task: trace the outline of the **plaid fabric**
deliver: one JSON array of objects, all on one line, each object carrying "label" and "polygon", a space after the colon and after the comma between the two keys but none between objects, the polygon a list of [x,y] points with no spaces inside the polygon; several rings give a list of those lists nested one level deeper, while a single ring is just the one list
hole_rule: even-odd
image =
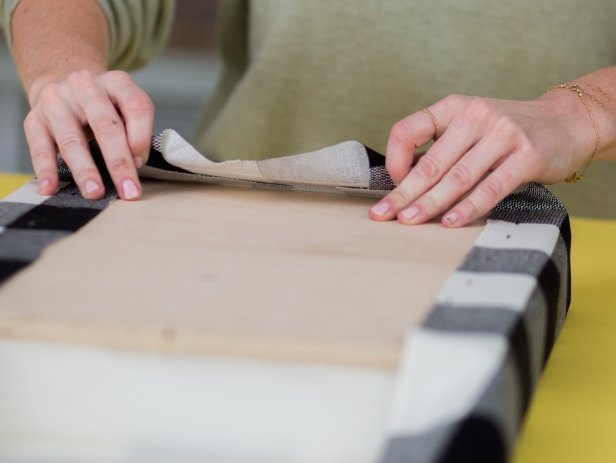
[{"label": "plaid fabric", "polygon": [[[381,459],[383,463],[414,462],[507,462],[534,389],[565,318],[570,300],[570,280],[569,257],[571,240],[568,215],[557,199],[542,186],[531,184],[521,191],[509,196],[492,211],[485,228],[460,267],[443,286],[427,318],[420,328],[408,334],[399,368],[388,439]],[[148,163],[140,172],[144,176],[174,180],[221,183],[236,186],[379,196],[394,187],[384,168],[384,157],[355,142],[348,142],[315,152],[266,161],[236,161],[213,163],[202,156],[173,131],[166,131],[155,139]],[[64,183],[55,197],[37,195],[35,182],[26,185],[0,202],[0,282],[36,259],[46,246],[84,226],[107,206],[116,196],[113,191],[100,201],[88,201],[81,198],[64,164],[59,169]],[[97,147],[92,148],[100,168],[104,164]]]},{"label": "plaid fabric", "polygon": [[0,201],[0,283],[38,258],[45,248],[57,240],[75,232],[99,214],[117,195],[112,190],[98,201],[83,200],[75,184],[71,182],[61,182],[59,191],[52,197],[38,195],[36,180],[32,181]]},{"label": "plaid fabric", "polygon": [[408,335],[400,367],[389,440],[382,461],[386,463],[411,462],[506,462],[508,458],[538,379],[562,325],[570,302],[570,280],[569,257],[571,240],[568,215],[557,199],[542,186],[533,184],[519,193],[510,195],[493,210],[484,230],[460,267],[443,286],[429,315],[421,327]]}]

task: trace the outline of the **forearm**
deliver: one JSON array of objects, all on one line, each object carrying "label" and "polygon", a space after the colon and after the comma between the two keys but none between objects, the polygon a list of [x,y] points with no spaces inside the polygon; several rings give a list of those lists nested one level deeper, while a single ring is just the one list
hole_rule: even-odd
[{"label": "forearm", "polygon": [[109,48],[109,32],[106,18],[101,8],[95,0],[22,0],[16,9],[12,18],[13,48],[16,64],[31,105],[36,101],[41,90],[48,83],[59,80],[80,69],[86,69],[98,74],[106,70]]}]

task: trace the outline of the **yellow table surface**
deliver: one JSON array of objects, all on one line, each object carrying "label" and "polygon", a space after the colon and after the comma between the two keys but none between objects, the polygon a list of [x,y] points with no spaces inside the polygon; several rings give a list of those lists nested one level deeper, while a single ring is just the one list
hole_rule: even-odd
[{"label": "yellow table surface", "polygon": [[550,358],[532,403],[513,459],[514,463],[548,462],[569,463],[590,462],[595,463],[616,462],[616,422],[616,221],[596,220],[576,218],[572,220],[572,302],[566,322]]},{"label": "yellow table surface", "polygon": [[[597,220],[574,218],[572,222],[572,303],[568,317],[534,397],[513,458],[513,463],[544,463],[549,462],[568,463],[591,462],[616,462],[616,448],[613,444],[616,434],[615,416],[616,412],[616,221]],[[0,197],[4,196],[32,178],[26,175],[0,174]]]},{"label": "yellow table surface", "polygon": [[13,174],[0,173],[0,198],[5,196],[17,188],[31,179],[33,175]]}]

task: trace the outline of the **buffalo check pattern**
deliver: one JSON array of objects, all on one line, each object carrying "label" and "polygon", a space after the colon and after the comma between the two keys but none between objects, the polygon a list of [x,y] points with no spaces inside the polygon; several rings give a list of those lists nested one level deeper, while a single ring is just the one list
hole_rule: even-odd
[{"label": "buffalo check pattern", "polygon": [[57,240],[71,234],[89,222],[105,208],[116,196],[115,192],[111,192],[98,201],[90,201],[82,199],[76,186],[71,182],[61,182],[58,192],[52,197],[38,195],[36,181],[33,180],[0,201],[0,283],[35,260],[45,248]]},{"label": "buffalo check pattern", "polygon": [[382,461],[386,463],[417,462],[507,462],[518,431],[543,368],[564,321],[570,302],[570,251],[571,239],[568,215],[561,203],[541,185],[531,184],[521,191],[509,196],[492,211],[483,231],[461,265],[442,287],[428,316],[420,328],[408,334],[398,372],[395,400],[391,413],[390,436]]},{"label": "buffalo check pattern", "polygon": [[[570,254],[571,238],[568,215],[561,203],[541,185],[531,184],[504,199],[489,215],[486,226],[461,265],[443,285],[428,316],[420,327],[409,332],[402,348],[402,359],[398,369],[387,439],[380,463],[506,462],[542,371],[564,321],[570,302]],[[384,168],[384,157],[357,142],[347,142],[310,153],[261,161],[231,161],[216,163],[205,158],[175,132],[168,130],[155,137],[148,162],[140,171],[141,176],[170,180],[224,184],[235,186],[330,193],[381,196],[395,186]],[[4,281],[36,259],[48,245],[76,231],[98,215],[117,197],[106,175],[109,193],[99,201],[82,200],[65,164],[60,163],[61,187],[53,197],[39,196],[34,180],[0,201],[0,282]],[[92,149],[99,167],[105,168],[98,148],[93,144]]]}]

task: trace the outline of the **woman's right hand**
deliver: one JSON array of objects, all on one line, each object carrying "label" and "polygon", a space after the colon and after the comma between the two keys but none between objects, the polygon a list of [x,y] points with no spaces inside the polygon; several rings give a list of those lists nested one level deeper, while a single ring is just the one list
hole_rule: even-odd
[{"label": "woman's right hand", "polygon": [[142,193],[137,171],[147,160],[151,141],[154,113],[153,102],[125,71],[110,71],[98,73],[87,70],[79,70],[70,73],[62,79],[46,82],[35,91],[29,93],[31,109],[24,122],[24,128],[38,182],[39,192],[44,195],[52,195],[58,189],[57,156],[58,151],[70,169],[83,197],[89,199],[100,199],[105,192],[101,176],[96,167],[88,147],[87,127],[90,128],[101,149],[107,167],[119,196],[126,200],[138,199]]}]

